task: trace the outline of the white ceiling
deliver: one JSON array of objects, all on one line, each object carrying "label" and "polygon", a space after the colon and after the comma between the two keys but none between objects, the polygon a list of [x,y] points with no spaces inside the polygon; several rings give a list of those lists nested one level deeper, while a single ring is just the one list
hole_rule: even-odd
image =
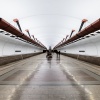
[{"label": "white ceiling", "polygon": [[23,31],[26,35],[25,29],[29,29],[30,33],[36,37],[39,40],[47,47],[51,46],[52,47],[53,47],[64,38],[66,37],[66,35],[70,34],[72,29],[73,29],[77,30],[74,33],[75,35],[78,30],[81,23],[81,20],[85,18],[89,20],[88,21],[84,26],[85,27],[100,17],[100,0],[0,0],[0,16],[12,24],[16,27],[16,24],[12,21],[14,18],[18,18],[20,22]]}]

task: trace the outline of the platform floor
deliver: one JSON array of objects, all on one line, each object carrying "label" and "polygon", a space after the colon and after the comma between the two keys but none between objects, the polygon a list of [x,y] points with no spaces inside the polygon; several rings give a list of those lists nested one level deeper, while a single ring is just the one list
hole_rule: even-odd
[{"label": "platform floor", "polygon": [[[46,54],[43,54],[36,56],[26,59],[3,66],[8,68],[0,70],[0,73],[2,73],[9,68],[12,69],[5,73],[0,76],[0,100],[100,100],[100,66],[98,66],[81,61],[68,57],[61,55],[59,59],[56,54],[53,54],[53,58],[51,59],[46,59]],[[6,67],[9,66],[11,67]]]}]

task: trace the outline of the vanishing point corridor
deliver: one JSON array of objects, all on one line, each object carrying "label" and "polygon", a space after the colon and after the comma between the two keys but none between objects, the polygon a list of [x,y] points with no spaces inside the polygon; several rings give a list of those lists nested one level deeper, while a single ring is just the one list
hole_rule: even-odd
[{"label": "vanishing point corridor", "polygon": [[46,54],[45,53],[37,56],[31,57],[30,58],[19,61],[13,62],[15,63],[7,64],[3,70],[4,64],[0,71],[1,71],[2,74],[5,71],[10,69],[10,71],[0,76],[0,100],[99,100],[100,88],[100,79],[98,67],[97,65],[94,65],[90,64],[71,58],[64,56],[56,57],[58,56],[54,53],[52,59],[48,59],[46,58]]},{"label": "vanishing point corridor", "polygon": [[100,100],[100,13],[100,0],[0,0],[0,100]]}]

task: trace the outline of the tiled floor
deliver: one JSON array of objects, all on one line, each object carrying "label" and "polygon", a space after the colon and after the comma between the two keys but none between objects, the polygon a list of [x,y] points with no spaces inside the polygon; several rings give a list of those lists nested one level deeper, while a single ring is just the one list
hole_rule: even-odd
[{"label": "tiled floor", "polygon": [[[40,55],[26,59],[25,60],[14,63],[13,63],[12,67],[14,67],[14,69],[0,76],[0,100],[100,100],[100,77],[96,70],[97,69],[93,70],[93,65],[94,67],[97,65],[94,65],[75,60],[75,59],[64,56],[60,56],[60,59],[55,56],[57,55],[54,54],[52,59],[50,60],[46,59],[46,54],[42,54]],[[99,68],[99,67],[100,66],[96,67]]]}]

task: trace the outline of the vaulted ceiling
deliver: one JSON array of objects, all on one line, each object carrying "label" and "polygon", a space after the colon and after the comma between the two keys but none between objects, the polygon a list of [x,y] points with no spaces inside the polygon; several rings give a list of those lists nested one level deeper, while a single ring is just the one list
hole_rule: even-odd
[{"label": "vaulted ceiling", "polygon": [[31,35],[33,35],[39,40],[47,47],[51,46],[52,48],[59,42],[68,35],[70,34],[72,29],[73,29],[77,30],[73,33],[75,34],[78,32],[81,22],[81,20],[85,18],[85,19],[89,20],[85,23],[84,27],[85,27],[100,17],[100,0],[0,0],[0,17],[4,18],[5,20],[9,22],[16,27],[17,27],[15,23],[13,21],[14,18],[18,18],[23,31],[26,35],[25,29],[29,29]]}]

